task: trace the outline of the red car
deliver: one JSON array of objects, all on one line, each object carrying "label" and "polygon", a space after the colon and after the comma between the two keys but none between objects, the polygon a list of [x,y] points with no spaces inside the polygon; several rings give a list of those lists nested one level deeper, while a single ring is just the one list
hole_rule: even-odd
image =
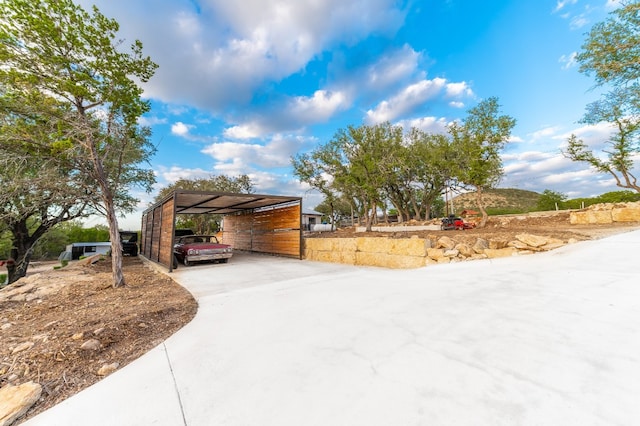
[{"label": "red car", "polygon": [[177,260],[181,262],[186,266],[192,265],[194,262],[207,261],[219,261],[225,263],[233,256],[233,248],[229,245],[219,243],[218,239],[213,235],[186,235],[178,238],[174,248],[174,254]]}]

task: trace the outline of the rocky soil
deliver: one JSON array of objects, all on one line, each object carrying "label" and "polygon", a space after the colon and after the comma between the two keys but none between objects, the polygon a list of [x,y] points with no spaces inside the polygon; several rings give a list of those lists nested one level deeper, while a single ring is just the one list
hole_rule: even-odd
[{"label": "rocky soil", "polygon": [[[0,387],[8,387],[33,382],[42,386],[36,402],[16,424],[54,405],[96,382],[105,376],[136,359],[177,331],[194,317],[198,306],[192,296],[165,274],[153,270],[136,257],[124,257],[125,287],[114,289],[111,285],[110,260],[103,260],[91,265],[72,264],[56,271],[51,263],[33,268],[30,275],[0,291]],[[2,420],[2,406],[4,401],[0,401],[0,424],[4,424]]]}]

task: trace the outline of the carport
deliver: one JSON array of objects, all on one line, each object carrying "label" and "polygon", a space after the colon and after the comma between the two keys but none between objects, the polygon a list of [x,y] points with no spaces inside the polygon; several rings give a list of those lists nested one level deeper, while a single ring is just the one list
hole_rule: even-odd
[{"label": "carport", "polygon": [[173,252],[176,218],[180,214],[223,214],[222,242],[230,245],[236,250],[265,253],[302,259],[301,197],[200,191],[192,191],[177,189],[163,199],[144,211],[142,217],[140,251],[143,256],[167,267],[169,271],[173,271]]}]

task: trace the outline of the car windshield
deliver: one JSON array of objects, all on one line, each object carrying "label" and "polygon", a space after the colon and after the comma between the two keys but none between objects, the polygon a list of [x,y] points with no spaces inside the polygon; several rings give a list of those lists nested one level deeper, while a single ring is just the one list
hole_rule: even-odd
[{"label": "car windshield", "polygon": [[217,245],[218,241],[215,236],[197,236],[193,235],[195,236],[191,236],[183,237],[181,239],[181,243],[185,244],[204,243],[216,243]]}]

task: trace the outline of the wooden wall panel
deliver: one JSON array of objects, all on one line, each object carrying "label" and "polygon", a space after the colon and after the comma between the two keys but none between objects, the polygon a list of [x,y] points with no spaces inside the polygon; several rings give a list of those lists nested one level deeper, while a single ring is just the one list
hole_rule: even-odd
[{"label": "wooden wall panel", "polygon": [[150,252],[150,259],[154,261],[159,262],[160,245],[161,225],[161,207],[156,207],[151,214],[153,215],[152,222],[152,242]]},{"label": "wooden wall panel", "polygon": [[232,245],[235,249],[269,253],[287,256],[299,257],[301,253],[300,241],[301,237],[300,223],[301,211],[300,204],[294,206],[290,206],[246,214],[225,216],[224,221],[223,243]]},{"label": "wooden wall panel", "polygon": [[162,206],[162,222],[161,226],[162,230],[160,235],[159,263],[163,264],[168,267],[170,267],[173,257],[173,235],[174,231],[173,227],[174,225],[174,200],[169,198]]}]

